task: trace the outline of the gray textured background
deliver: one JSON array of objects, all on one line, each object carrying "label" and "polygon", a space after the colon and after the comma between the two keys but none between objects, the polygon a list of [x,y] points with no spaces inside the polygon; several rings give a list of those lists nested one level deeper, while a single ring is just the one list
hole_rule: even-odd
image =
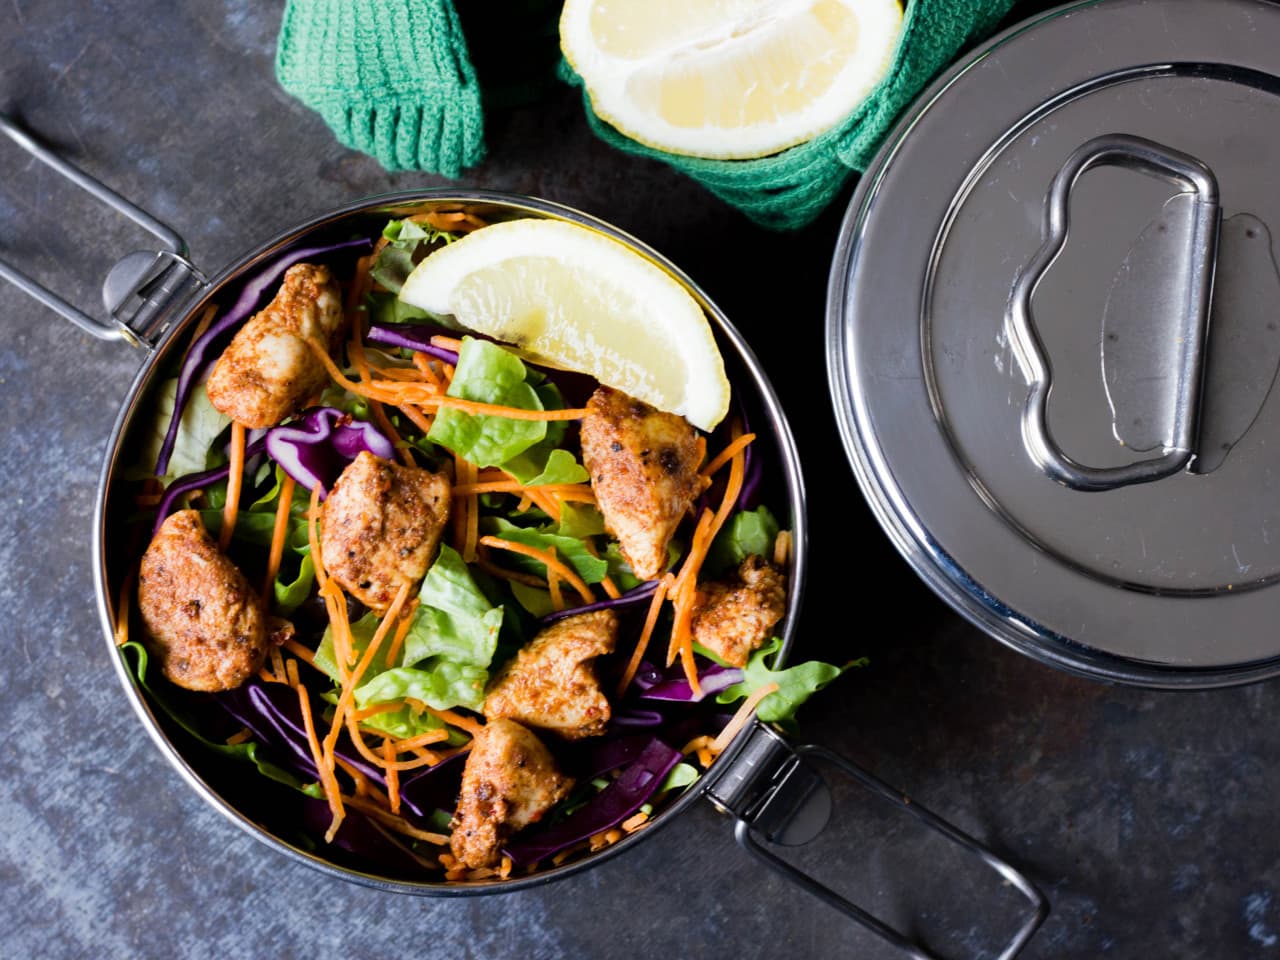
[{"label": "gray textured background", "polygon": [[[465,183],[547,197],[598,214],[654,245],[691,273],[755,343],[793,416],[816,510],[815,571],[796,655],[837,660],[867,654],[873,662],[803,711],[805,734],[861,762],[1017,860],[1052,897],[1054,912],[1025,957],[1264,957],[1280,953],[1276,816],[1279,735],[1270,728],[1280,696],[1277,684],[1204,694],[1163,694],[1110,687],[1065,676],[1011,653],[967,626],[920,587],[874,525],[850,477],[826,400],[821,310],[838,209],[798,236],[767,234],[666,168],[614,154],[588,134],[574,94],[560,88],[538,106],[492,119],[489,158]],[[338,949],[349,956],[658,958],[676,956],[898,956],[752,864],[734,847],[727,822],[703,804],[632,851],[568,881],[524,893],[468,900],[410,899],[337,882],[284,859],[226,823],[188,788],[145,737],[115,679],[92,604],[90,518],[106,434],[141,355],[90,340],[8,287],[0,286],[0,395],[6,430],[0,450],[0,608],[6,628],[0,672],[0,957],[309,957]],[[393,175],[337,145],[318,117],[278,89],[270,69],[281,4],[223,0],[3,0],[0,4],[0,100],[69,157],[179,229],[208,273],[275,231],[354,197],[444,182],[424,175]],[[919,831],[850,798],[812,862],[830,881],[914,929],[950,956],[990,956],[1015,922],[1018,904],[968,861],[954,860]],[[144,234],[95,206],[7,143],[0,143],[0,251],[86,307],[97,308],[99,279],[117,256],[144,244]]]}]

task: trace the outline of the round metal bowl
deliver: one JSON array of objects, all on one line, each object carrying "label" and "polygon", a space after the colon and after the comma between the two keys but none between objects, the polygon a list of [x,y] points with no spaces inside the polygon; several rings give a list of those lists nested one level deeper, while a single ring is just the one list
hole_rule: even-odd
[{"label": "round metal bowl", "polygon": [[[417,191],[376,197],[348,204],[271,238],[232,263],[177,309],[150,357],[137,375],[114,425],[100,479],[95,514],[95,581],[98,609],[106,640],[114,647],[115,603],[129,571],[139,557],[140,545],[125,533],[134,508],[124,473],[136,463],[137,429],[152,417],[154,387],[178,365],[190,339],[190,330],[207,305],[222,302],[226,289],[288,248],[321,244],[355,236],[377,236],[388,219],[432,210],[469,211],[489,222],[534,217],[572,221],[616,240],[658,265],[684,286],[705,311],[717,336],[738,401],[746,406],[764,461],[773,466],[764,497],[794,534],[787,612],[781,627],[780,663],[789,655],[804,582],[807,534],[803,479],[790,428],[774,392],[750,348],[728,319],[685,274],[655,251],[604,222],[566,207],[535,199],[487,192]],[[229,820],[271,848],[329,875],[388,890],[419,895],[455,896],[516,890],[568,876],[633,846],[697,800],[727,768],[751,728],[745,728],[707,776],[655,816],[653,825],[601,850],[529,876],[510,880],[459,884],[378,873],[344,862],[321,847],[307,849],[290,839],[271,807],[276,788],[256,773],[214,756],[155,711],[119,655],[113,655],[118,677],[138,717],[156,745],[194,790]]]}]

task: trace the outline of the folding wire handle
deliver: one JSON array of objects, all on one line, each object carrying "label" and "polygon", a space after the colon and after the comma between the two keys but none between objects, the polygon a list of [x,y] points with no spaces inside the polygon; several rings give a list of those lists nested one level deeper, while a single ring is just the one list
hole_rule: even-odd
[{"label": "folding wire handle", "polygon": [[[1217,182],[1210,168],[1195,158],[1147,139],[1113,133],[1090,140],[1074,151],[1052,181],[1046,200],[1043,244],[1015,282],[1007,319],[1014,351],[1031,386],[1021,419],[1024,444],[1033,461],[1050,477],[1076,490],[1099,491],[1158,479],[1180,471],[1194,456],[1220,218]],[[1047,402],[1053,383],[1052,366],[1035,326],[1031,300],[1038,283],[1066,245],[1069,225],[1069,198],[1074,185],[1087,170],[1100,165],[1122,166],[1174,183],[1195,195],[1184,253],[1189,268],[1185,288],[1173,291],[1180,316],[1171,318],[1172,334],[1182,345],[1179,361],[1170,373],[1174,385],[1173,436],[1161,455],[1121,466],[1101,468],[1084,465],[1071,458],[1054,440],[1047,422]]]},{"label": "folding wire handle", "polygon": [[7,280],[87,333],[101,340],[122,340],[149,350],[168,322],[168,307],[195,289],[207,285],[203,274],[186,259],[187,245],[178,233],[37,141],[12,118],[0,112],[0,131],[29,153],[108,206],[132,220],[160,240],[163,250],[132,253],[116,263],[104,283],[104,301],[112,319],[108,323],[90,316],[0,258],[0,279]]},{"label": "folding wire handle", "polygon": [[939,960],[938,956],[768,850],[756,837],[759,832],[768,840],[779,838],[785,843],[788,830],[800,835],[790,843],[806,841],[825,825],[825,814],[819,809],[820,822],[802,823],[820,778],[804,760],[806,756],[819,757],[833,764],[865,788],[915,817],[930,829],[976,855],[1028,899],[1033,910],[999,956],[999,960],[1012,960],[1022,949],[1049,914],[1049,901],[1024,874],[967,834],[909,798],[859,766],[816,744],[793,747],[771,728],[755,720],[745,744],[730,759],[726,772],[708,788],[708,797],[717,808],[735,818],[735,840],[752,856],[917,960]]}]

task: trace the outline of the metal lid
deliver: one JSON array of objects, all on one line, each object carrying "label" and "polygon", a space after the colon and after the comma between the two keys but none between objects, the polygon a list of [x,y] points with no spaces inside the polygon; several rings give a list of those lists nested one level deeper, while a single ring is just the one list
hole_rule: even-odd
[{"label": "metal lid", "polygon": [[1067,669],[1117,680],[1164,686],[1210,686],[1280,674],[1280,396],[1272,396],[1280,350],[1280,5],[1259,0],[1104,0],[1061,8],[1007,31],[955,67],[912,107],[865,176],[848,212],[834,260],[828,306],[829,372],[846,449],[879,519],[916,570],[959,611],[1006,643]]}]

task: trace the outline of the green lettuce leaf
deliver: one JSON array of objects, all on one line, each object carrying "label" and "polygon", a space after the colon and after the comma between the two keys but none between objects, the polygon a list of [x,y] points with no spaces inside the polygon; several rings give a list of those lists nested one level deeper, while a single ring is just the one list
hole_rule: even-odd
[{"label": "green lettuce leaf", "polygon": [[[210,463],[211,448],[220,435],[230,424],[230,418],[220,412],[210,403],[204,383],[194,387],[182,416],[164,480],[201,472],[216,464]],[[154,402],[155,415],[148,425],[143,446],[138,459],[139,469],[128,474],[128,479],[139,479],[150,476],[172,417],[178,380],[173,378],[160,383]],[[219,450],[215,459],[224,463],[225,458]]]},{"label": "green lettuce leaf", "polygon": [[430,657],[442,657],[454,663],[487,668],[492,660],[503,620],[503,607],[492,605],[477,585],[460,555],[446,544],[442,544],[437,558],[425,578],[419,593],[420,602],[404,642],[403,664],[410,667]]},{"label": "green lettuce leaf", "polygon": [[561,513],[557,530],[560,535],[583,540],[605,533],[603,515],[597,508],[589,504],[565,502],[561,506]]},{"label": "green lettuce leaf", "polygon": [[673,789],[681,789],[694,783],[701,777],[697,768],[689,764],[681,762],[677,763],[655,793],[660,794]]},{"label": "green lettuce leaf", "polygon": [[[428,435],[429,439],[481,467],[500,466],[542,441],[547,435],[546,421],[519,420],[481,414],[472,414],[449,408],[441,408]],[[529,410],[543,410],[542,402],[534,388],[526,380],[526,368],[518,357],[492,343],[467,337],[463,339],[457,367],[447,395],[468,400]]]},{"label": "green lettuce leaf", "polygon": [[276,612],[283,616],[287,616],[296,610],[307,598],[314,582],[314,565],[309,552],[302,557],[297,577],[290,581],[283,580],[283,575],[277,577],[273,585]]},{"label": "green lettuce leaf", "polygon": [[555,607],[548,590],[544,590],[515,581],[510,581],[510,588],[513,595],[522,608],[534,616],[540,618],[549,614],[554,611]]},{"label": "green lettuce leaf", "polygon": [[532,449],[504,462],[502,466],[525,486],[534,486],[556,484],[573,484],[584,483],[589,480],[589,473],[568,451],[561,449],[552,449],[547,452],[545,459],[539,461],[535,452],[543,444],[539,444]]},{"label": "green lettuce leaf", "polygon": [[[546,531],[520,527],[498,517],[482,518],[481,526],[485,533],[492,534],[505,539],[543,550],[554,548],[558,558],[571,566],[586,583],[599,583],[607,574],[610,568],[607,560],[592,556],[583,540]],[[513,553],[504,555],[504,562],[515,568],[526,570],[538,576],[546,577],[546,566],[538,560]]]},{"label": "green lettuce leaf", "polygon": [[458,706],[479,710],[484,700],[484,692],[488,679],[488,670],[484,667],[454,663],[442,658],[436,658],[428,662],[428,668],[400,667],[379,673],[355,691],[355,699],[359,707],[411,697],[426,703],[436,709],[451,709]]},{"label": "green lettuce leaf", "polygon": [[739,683],[727,688],[718,695],[717,702],[727,704],[746,697],[755,690],[769,683],[777,683],[779,689],[762,700],[756,714],[762,722],[783,722],[792,720],[798,708],[814,693],[838,677],[850,666],[861,665],[863,660],[840,667],[817,661],[808,661],[781,671],[771,670],[765,662],[781,647],[781,639],[775,637],[770,643],[753,653],[744,669],[744,679]]},{"label": "green lettuce leaf", "polygon": [[713,541],[703,568],[712,576],[716,576],[730,569],[736,569],[748,555],[753,554],[768,558],[772,556],[774,542],[779,531],[779,524],[767,507],[761,506],[755,510],[746,510],[735,513]]},{"label": "green lettuce leaf", "polygon": [[376,324],[393,324],[419,322],[428,319],[430,315],[426,311],[400,300],[395,292],[373,292],[368,295],[366,302],[370,322]]},{"label": "green lettuce leaf", "polygon": [[455,235],[407,219],[389,221],[382,234],[389,242],[382,250],[370,271],[371,276],[388,290],[398,293],[414,267],[441,243],[453,242]]}]

